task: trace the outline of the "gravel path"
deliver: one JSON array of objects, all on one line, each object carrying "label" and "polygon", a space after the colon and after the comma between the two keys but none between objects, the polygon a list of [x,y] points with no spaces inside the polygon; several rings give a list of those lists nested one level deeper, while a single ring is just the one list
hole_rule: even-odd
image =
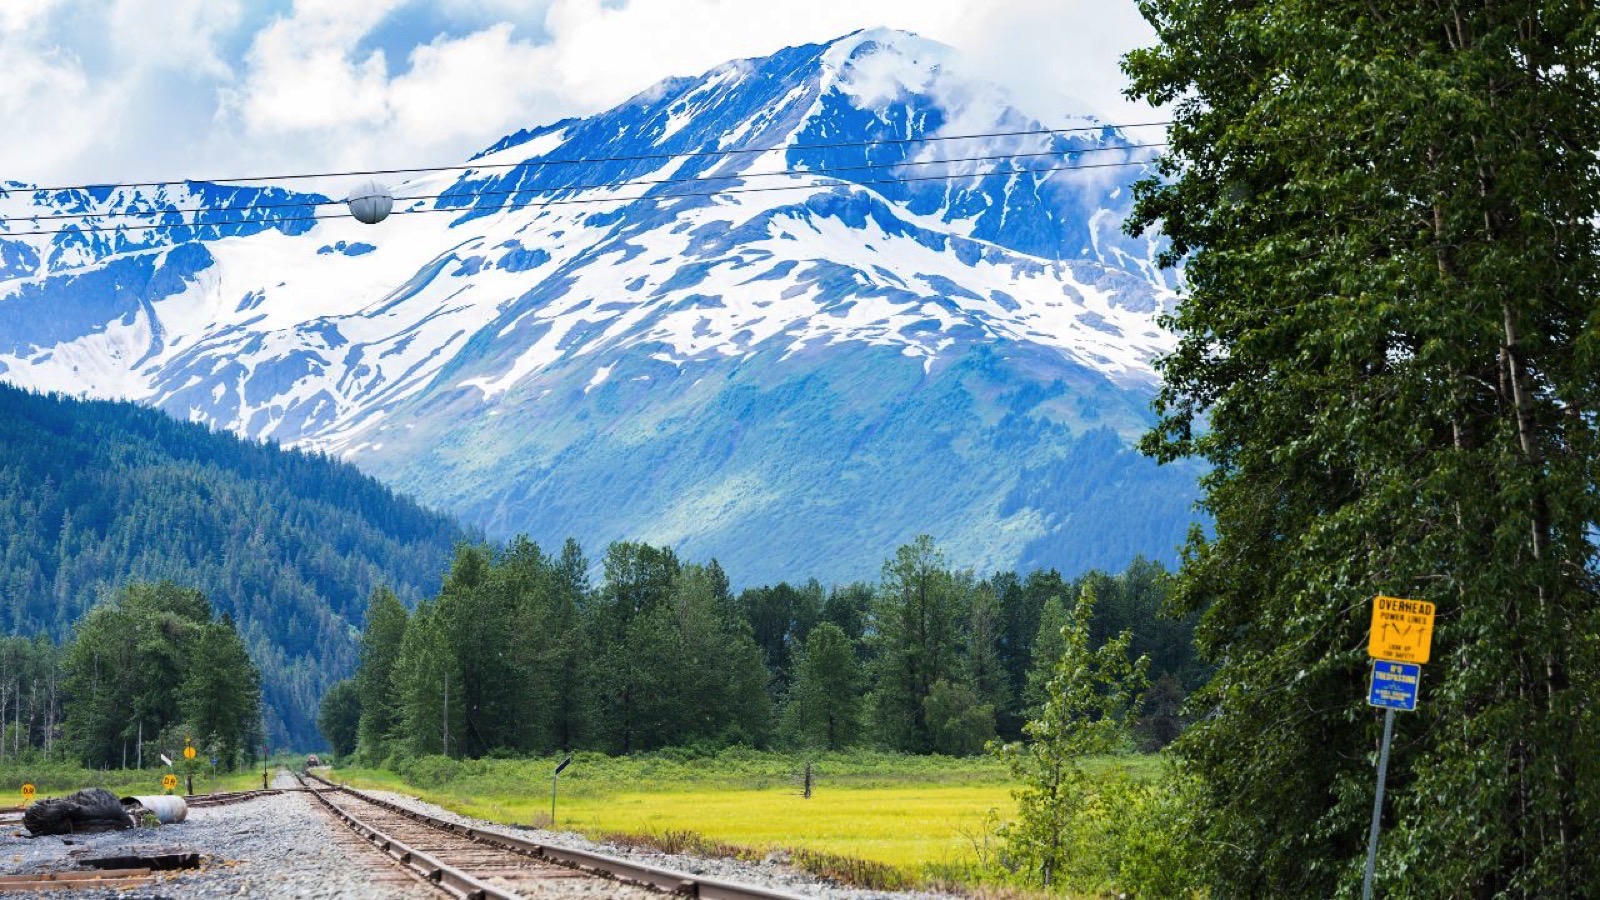
[{"label": "gravel path", "polygon": [[531,828],[516,828],[461,815],[408,795],[372,790],[372,795],[439,818],[552,846],[586,850],[691,874],[754,886],[760,886],[824,900],[954,900],[954,895],[922,891],[904,892],[873,891],[844,886],[793,868],[771,857],[760,863],[663,853],[653,850],[593,841],[577,833]]},{"label": "gravel path", "polygon": [[137,848],[174,848],[197,851],[203,856],[199,869],[159,874],[156,882],[120,892],[108,889],[56,890],[38,894],[6,894],[10,897],[71,898],[118,898],[122,900],[154,900],[158,898],[294,898],[298,900],[409,900],[439,896],[389,864],[369,846],[314,807],[315,800],[301,794],[285,794],[228,805],[191,809],[185,823],[154,828],[67,836],[29,837],[20,826],[0,831],[0,875],[79,870],[76,857]]},{"label": "gravel path", "polygon": [[[295,792],[228,805],[191,809],[187,821],[177,825],[68,836],[29,837],[19,825],[0,829],[0,874],[9,875],[82,870],[78,858],[143,848],[199,851],[202,865],[196,870],[158,874],[156,882],[126,890],[88,889],[5,895],[18,898],[152,900],[171,898],[291,898],[301,900],[433,900],[440,895],[411,878],[325,812],[311,797]],[[949,894],[868,891],[842,886],[797,870],[774,858],[758,863],[687,856],[592,841],[575,833],[510,827],[462,816],[407,795],[376,791],[372,794],[438,817],[555,846],[588,850],[696,875],[771,888],[823,900],[948,900]],[[619,885],[573,878],[558,889],[562,898],[612,898],[637,892]],[[298,786],[286,773],[280,773],[274,787]]]}]

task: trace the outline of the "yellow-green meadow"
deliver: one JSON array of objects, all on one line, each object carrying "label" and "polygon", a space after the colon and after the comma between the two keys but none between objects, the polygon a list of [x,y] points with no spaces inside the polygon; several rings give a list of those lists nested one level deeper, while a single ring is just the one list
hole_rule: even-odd
[{"label": "yellow-green meadow", "polygon": [[[651,838],[657,844],[746,855],[801,851],[865,861],[892,868],[907,880],[961,872],[977,862],[980,853],[994,846],[993,826],[1013,814],[1015,785],[1005,768],[989,758],[956,759],[861,752],[823,755],[813,760],[813,795],[803,797],[804,759],[793,755],[728,751],[698,759],[670,753],[621,758],[583,753],[561,777],[556,825],[595,837],[618,835]],[[400,773],[369,769],[338,770],[336,775],[352,785],[408,792],[460,813],[509,824],[548,824],[550,813],[550,775],[556,760],[513,760],[447,761],[436,757],[406,764]],[[1151,764],[1145,757],[1122,761],[1142,770]]]}]

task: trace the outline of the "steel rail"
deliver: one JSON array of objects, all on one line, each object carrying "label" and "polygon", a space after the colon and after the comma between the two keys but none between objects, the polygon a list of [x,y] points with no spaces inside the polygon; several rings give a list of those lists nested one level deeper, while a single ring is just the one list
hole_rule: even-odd
[{"label": "steel rail", "polygon": [[188,806],[192,808],[199,808],[236,803],[267,796],[272,796],[284,793],[283,789],[259,789],[231,792],[221,792],[210,794],[189,796],[184,798]]},{"label": "steel rail", "polygon": [[519,895],[503,891],[473,877],[461,869],[451,866],[432,856],[409,846],[365,823],[327,798],[326,793],[340,791],[336,785],[326,790],[310,790],[313,796],[348,827],[399,864],[405,867],[431,885],[454,897],[464,900],[521,900]]},{"label": "steel rail", "polygon": [[[426,826],[467,838],[478,843],[597,875],[683,896],[703,898],[707,900],[804,900],[799,895],[755,886],[733,883],[640,863],[589,851],[552,846],[444,820],[330,781],[320,776],[307,774],[310,778],[326,786],[328,790],[346,793],[362,801],[401,815]],[[318,791],[313,790],[320,800],[332,806]]]}]

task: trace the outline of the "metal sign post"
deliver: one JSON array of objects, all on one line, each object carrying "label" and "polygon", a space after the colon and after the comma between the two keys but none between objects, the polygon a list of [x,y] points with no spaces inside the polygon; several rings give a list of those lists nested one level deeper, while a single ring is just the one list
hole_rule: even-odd
[{"label": "metal sign post", "polygon": [[1363,900],[1372,900],[1377,848],[1381,826],[1381,812],[1386,783],[1387,768],[1391,744],[1395,710],[1391,708],[1386,711],[1383,740],[1380,753],[1374,809],[1370,830],[1363,883]]},{"label": "metal sign post", "polygon": [[1377,783],[1363,881],[1362,900],[1372,900],[1383,803],[1396,711],[1416,710],[1422,666],[1430,657],[1435,608],[1434,603],[1381,596],[1374,599],[1368,655],[1374,658],[1369,687],[1368,705],[1385,709],[1384,729],[1377,770]]}]

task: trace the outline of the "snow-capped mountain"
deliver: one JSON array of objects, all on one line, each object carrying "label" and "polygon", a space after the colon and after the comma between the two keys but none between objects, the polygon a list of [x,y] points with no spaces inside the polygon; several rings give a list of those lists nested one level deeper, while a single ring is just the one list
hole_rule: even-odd
[{"label": "snow-capped mountain", "polygon": [[[621,538],[671,543],[693,559],[716,555],[741,584],[786,578],[870,578],[897,543],[929,531],[965,565],[1119,565],[1136,553],[1170,557],[1190,519],[1193,471],[1157,469],[1127,448],[1147,422],[1153,357],[1172,344],[1154,318],[1174,300],[1172,277],[1153,266],[1158,239],[1121,234],[1132,184],[1151,152],[1136,137],[1082,118],[1042,121],[1012,108],[999,89],[967,77],[950,47],[879,29],[661,82],[609,112],[511,134],[463,166],[396,184],[396,215],[374,227],[338,215],[324,197],[273,185],[44,191],[6,184],[0,208],[0,377],[31,387],[135,399],[217,427],[337,454],[499,536],[525,531],[546,545],[574,534],[592,551]],[[63,219],[89,212],[150,212],[144,219]]]}]

